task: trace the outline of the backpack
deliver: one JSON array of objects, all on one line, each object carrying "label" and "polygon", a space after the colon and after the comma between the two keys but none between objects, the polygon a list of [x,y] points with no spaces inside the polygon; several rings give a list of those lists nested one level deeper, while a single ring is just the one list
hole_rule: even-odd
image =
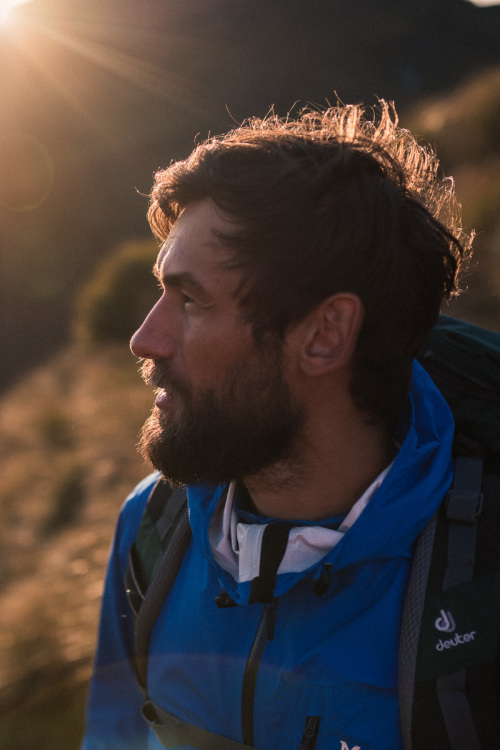
[{"label": "backpack", "polygon": [[[499,631],[500,627],[500,445],[500,334],[442,315],[418,357],[446,399],[455,417],[456,429],[454,446],[455,472],[452,486],[438,511],[417,540],[401,629],[399,689],[401,722],[405,750],[498,750],[500,743]],[[250,747],[184,723],[148,701],[146,680],[148,647],[151,630],[178,572],[191,537],[185,488],[172,490],[160,479],[152,489],[130,557],[126,578],[127,595],[135,616],[134,663],[137,679],[147,701],[142,713],[165,747],[190,744],[202,750],[236,750]]]}]

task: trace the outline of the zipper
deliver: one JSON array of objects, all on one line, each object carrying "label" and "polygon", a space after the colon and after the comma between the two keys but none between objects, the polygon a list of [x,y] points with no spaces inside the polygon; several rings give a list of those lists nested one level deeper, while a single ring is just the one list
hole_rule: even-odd
[{"label": "zipper", "polygon": [[273,640],[278,599],[274,599],[271,603],[265,604],[247,662],[243,679],[242,692],[242,729],[243,743],[252,747],[254,731],[254,707],[256,682],[259,667],[267,642]]}]

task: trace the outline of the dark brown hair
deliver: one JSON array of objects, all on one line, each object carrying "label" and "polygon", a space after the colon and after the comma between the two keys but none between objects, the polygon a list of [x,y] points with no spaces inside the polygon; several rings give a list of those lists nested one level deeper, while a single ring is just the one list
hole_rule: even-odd
[{"label": "dark brown hair", "polygon": [[235,220],[234,231],[218,238],[234,251],[234,266],[242,268],[241,305],[244,316],[251,322],[257,340],[270,331],[282,337],[287,329],[332,293],[351,291],[362,299],[365,315],[353,362],[351,392],[361,410],[393,427],[409,389],[412,361],[437,318],[442,301],[457,293],[458,270],[471,245],[459,226],[460,211],[454,195],[453,181],[441,177],[435,154],[420,145],[409,132],[400,128],[394,108],[382,100],[376,114],[359,106],[337,106],[322,112],[305,110],[295,119],[281,119],[272,114],[263,119],[252,119],[227,134],[202,142],[185,161],[178,162],[156,174],[148,217],[155,234],[164,240],[180,211],[189,204],[208,197]]}]

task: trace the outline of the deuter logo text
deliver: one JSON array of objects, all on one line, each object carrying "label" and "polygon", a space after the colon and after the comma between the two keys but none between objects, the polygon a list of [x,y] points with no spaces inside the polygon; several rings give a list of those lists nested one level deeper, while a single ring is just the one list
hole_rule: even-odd
[{"label": "deuter logo text", "polygon": [[[439,639],[434,648],[438,651],[443,651],[474,641],[476,635],[476,631],[472,631],[464,634],[455,633],[452,638],[445,640]],[[440,610],[440,614],[435,621],[435,628],[439,631],[445,633],[453,633],[456,629],[456,624],[452,614],[450,611]]]}]

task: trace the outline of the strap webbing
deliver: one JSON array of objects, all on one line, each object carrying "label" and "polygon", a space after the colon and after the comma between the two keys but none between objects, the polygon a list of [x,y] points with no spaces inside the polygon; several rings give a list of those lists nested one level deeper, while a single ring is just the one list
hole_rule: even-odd
[{"label": "strap webbing", "polygon": [[179,517],[184,512],[187,501],[187,496],[185,487],[180,487],[175,490],[171,494],[167,494],[169,489],[162,479],[161,484],[153,494],[151,498],[149,510],[153,518],[156,513],[155,527],[161,543],[165,550],[168,543],[168,536],[175,529]]},{"label": "strap webbing", "polygon": [[459,457],[456,460],[455,473],[453,485],[446,499],[446,513],[449,524],[448,553],[447,567],[443,584],[443,591],[473,579],[476,552],[477,524],[477,517],[481,510],[482,502],[481,486],[482,482],[482,459]]},{"label": "strap webbing", "polygon": [[194,747],[198,750],[256,750],[250,746],[208,731],[180,720],[172,714],[165,711],[149,700],[142,709],[142,715],[149,725],[162,745],[167,748],[176,748],[188,745]]},{"label": "strap webbing", "polygon": [[452,750],[481,750],[481,745],[478,738],[470,706],[466,692],[466,670],[462,669],[453,673],[437,677],[438,698]]},{"label": "strap webbing", "polygon": [[406,750],[412,750],[412,713],[414,698],[418,645],[423,611],[437,523],[437,514],[435,514],[418,538],[412,565],[410,580],[403,615],[399,654],[399,695],[400,711],[403,745]]},{"label": "strap webbing", "polygon": [[170,542],[158,568],[157,572],[146,594],[135,623],[134,646],[136,675],[140,685],[145,691],[147,684],[147,658],[150,638],[152,630],[170,589],[174,582],[180,568],[184,554],[191,538],[187,507],[172,535]]}]

